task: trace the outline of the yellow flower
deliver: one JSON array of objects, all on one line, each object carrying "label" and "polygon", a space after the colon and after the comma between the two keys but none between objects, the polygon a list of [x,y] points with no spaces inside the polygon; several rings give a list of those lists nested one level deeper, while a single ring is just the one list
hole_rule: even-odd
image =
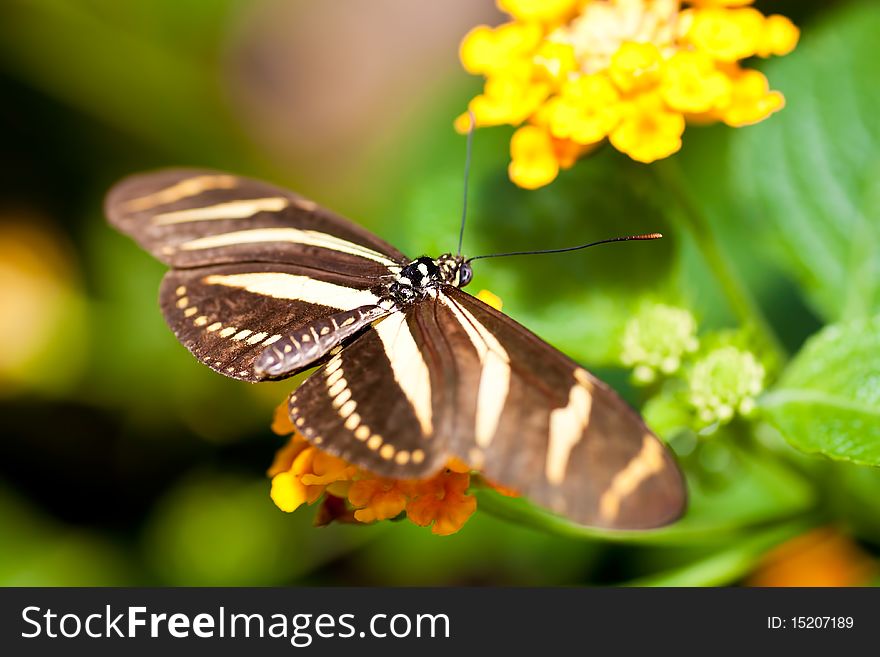
[{"label": "yellow flower", "polygon": [[[291,512],[305,503],[311,504],[316,501],[328,490],[336,493],[345,491],[346,486],[337,486],[331,489],[332,484],[349,482],[357,473],[357,468],[340,459],[325,453],[309,445],[298,433],[294,435],[289,444],[281,450],[269,472],[272,482],[270,496],[277,506],[284,511]],[[290,460],[288,467],[283,468]]]},{"label": "yellow flower", "polygon": [[[784,106],[782,95],[769,89],[762,74],[740,68],[739,61],[752,56],[785,55],[795,47],[800,34],[790,20],[780,15],[763,16],[748,0],[499,0],[499,6],[514,20],[496,28],[481,26],[468,33],[461,46],[461,61],[468,72],[485,76],[485,89],[468,104],[478,126],[509,124],[518,127],[511,140],[510,179],[523,188],[534,189],[550,183],[560,172],[607,139],[614,147],[640,162],[652,162],[680,150],[685,121],[700,125],[719,120],[736,127],[760,121]],[[466,112],[455,120],[456,129],[463,132],[470,126]]]},{"label": "yellow flower", "polygon": [[717,69],[712,59],[703,52],[682,51],[670,57],[665,66],[661,92],[668,107],[682,112],[695,113],[705,112],[729,100],[732,84],[728,76]]},{"label": "yellow flower", "polygon": [[609,79],[603,75],[588,75],[579,77],[565,84],[557,97],[551,100],[547,106],[547,119],[550,131],[555,138],[568,139],[581,144],[592,144],[605,138],[620,119],[619,95]]},{"label": "yellow flower", "polygon": [[528,189],[534,189],[545,185],[552,181],[557,176],[560,165],[555,155],[552,137],[546,129],[535,126],[524,126],[517,130],[511,141],[511,161],[509,167],[509,175],[511,180],[521,187]]},{"label": "yellow flower", "polygon": [[290,440],[277,454],[267,473],[272,479],[270,497],[281,510],[291,512],[305,503],[311,504],[318,500],[326,491],[344,494],[348,483],[357,473],[357,468],[310,445],[295,429],[288,416],[286,404],[282,404],[276,409],[272,426],[274,432],[281,435],[292,434]]},{"label": "yellow flower", "polygon": [[694,45],[697,49],[718,60],[731,62],[755,55],[763,30],[764,16],[754,8],[747,7],[740,9],[709,8],[694,11],[690,27],[684,39]]},{"label": "yellow flower", "polygon": [[780,92],[770,90],[767,78],[760,72],[753,70],[742,70],[731,79],[732,85],[732,93],[730,102],[716,112],[717,116],[727,124],[733,127],[739,127],[757,123],[784,106],[784,98]]},{"label": "yellow flower", "polygon": [[652,43],[642,43],[624,42],[612,56],[608,70],[611,79],[622,92],[627,93],[642,89],[647,89],[653,86],[660,77],[662,58],[659,48]]},{"label": "yellow flower", "polygon": [[488,73],[505,70],[511,61],[521,60],[527,62],[533,51],[541,44],[542,30],[538,25],[508,23],[493,29],[487,26],[479,26],[473,29],[462,42],[459,54],[462,62],[467,71],[475,74]]},{"label": "yellow flower", "polygon": [[568,17],[576,8],[579,3],[579,0],[497,0],[499,8],[514,17],[525,22],[532,21],[538,22],[553,23]]},{"label": "yellow flower", "polygon": [[500,311],[502,308],[502,299],[490,291],[483,289],[476,296],[482,301],[495,309]]},{"label": "yellow flower", "polygon": [[490,78],[485,85],[484,93],[474,98],[469,105],[469,109],[477,119],[478,126],[497,125],[506,123],[517,124],[525,120],[539,108],[551,91],[550,84],[533,78],[533,67],[517,66]]},{"label": "yellow flower", "polygon": [[772,55],[786,55],[794,49],[799,38],[799,29],[787,18],[780,15],[772,15],[766,18],[756,54],[762,57],[768,57]]},{"label": "yellow flower", "polygon": [[536,66],[536,74],[555,84],[564,83],[577,68],[578,64],[573,47],[569,44],[547,41],[542,41],[534,55],[533,60]]},{"label": "yellow flower", "polygon": [[739,7],[753,4],[754,0],[692,0],[689,4],[696,6],[717,7]]},{"label": "yellow flower", "polygon": [[647,163],[666,157],[678,151],[681,146],[681,138],[685,128],[685,119],[680,113],[667,109],[658,95],[652,96],[641,96],[635,100],[626,103],[622,120],[609,136],[610,143],[620,151],[627,154],[634,160]]}]

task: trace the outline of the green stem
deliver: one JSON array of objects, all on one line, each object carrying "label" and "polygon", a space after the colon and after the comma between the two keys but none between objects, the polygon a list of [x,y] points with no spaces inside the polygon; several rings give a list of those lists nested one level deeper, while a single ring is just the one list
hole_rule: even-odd
[{"label": "green stem", "polygon": [[741,324],[754,332],[762,348],[767,350],[776,362],[781,364],[788,358],[784,348],[748,289],[722,251],[711,229],[708,219],[692,197],[683,181],[683,176],[676,161],[672,158],[654,164],[651,169],[656,172],[662,184],[676,202],[680,211],[677,215],[682,223],[694,240],[703,258],[719,285],[730,308]]}]

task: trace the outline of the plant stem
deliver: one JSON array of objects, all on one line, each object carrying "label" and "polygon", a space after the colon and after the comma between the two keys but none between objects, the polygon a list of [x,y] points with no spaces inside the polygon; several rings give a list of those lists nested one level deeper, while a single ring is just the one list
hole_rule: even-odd
[{"label": "plant stem", "polygon": [[753,330],[762,348],[767,350],[777,365],[783,363],[787,358],[787,354],[754,298],[721,249],[711,229],[708,219],[692,197],[683,181],[683,176],[677,162],[671,157],[652,166],[665,189],[670,193],[680,210],[677,214],[683,226],[693,238],[703,258],[719,285],[731,310],[744,327]]}]

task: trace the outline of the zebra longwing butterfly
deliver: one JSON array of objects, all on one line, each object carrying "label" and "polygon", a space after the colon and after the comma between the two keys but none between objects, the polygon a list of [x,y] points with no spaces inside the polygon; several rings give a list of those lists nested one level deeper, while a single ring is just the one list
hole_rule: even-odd
[{"label": "zebra longwing butterfly", "polygon": [[615,392],[569,358],[508,317],[461,290],[471,279],[471,265],[458,254],[412,259],[364,229],[298,195],[259,181],[214,171],[177,169],[132,176],[116,185],[108,195],[105,209],[111,223],[171,268],[160,286],[160,308],[177,338],[202,362],[225,376],[250,382],[288,377],[312,367],[318,368],[289,398],[290,418],[308,440],[326,451],[381,476],[410,479],[431,476],[455,456],[490,478],[581,524],[614,529],[647,529],[670,523],[682,514],[686,496],[682,476],[670,452]]}]

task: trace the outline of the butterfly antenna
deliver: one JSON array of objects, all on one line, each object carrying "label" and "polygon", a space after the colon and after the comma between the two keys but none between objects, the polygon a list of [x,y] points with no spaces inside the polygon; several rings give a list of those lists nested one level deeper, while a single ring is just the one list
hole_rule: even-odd
[{"label": "butterfly antenna", "polygon": [[468,109],[468,114],[470,123],[467,135],[466,148],[466,156],[464,172],[463,199],[462,213],[459,238],[457,253],[460,257],[462,247],[467,213],[469,176],[471,163],[473,136],[475,129],[475,117],[472,111]]},{"label": "butterfly antenna", "polygon": [[510,252],[482,255],[469,258],[467,262],[480,259],[521,255],[531,255],[540,254],[559,253],[579,250],[598,245],[615,242],[642,240],[652,240],[662,238],[662,233],[653,233],[618,237],[601,240],[576,246],[563,248],[542,250]]}]

